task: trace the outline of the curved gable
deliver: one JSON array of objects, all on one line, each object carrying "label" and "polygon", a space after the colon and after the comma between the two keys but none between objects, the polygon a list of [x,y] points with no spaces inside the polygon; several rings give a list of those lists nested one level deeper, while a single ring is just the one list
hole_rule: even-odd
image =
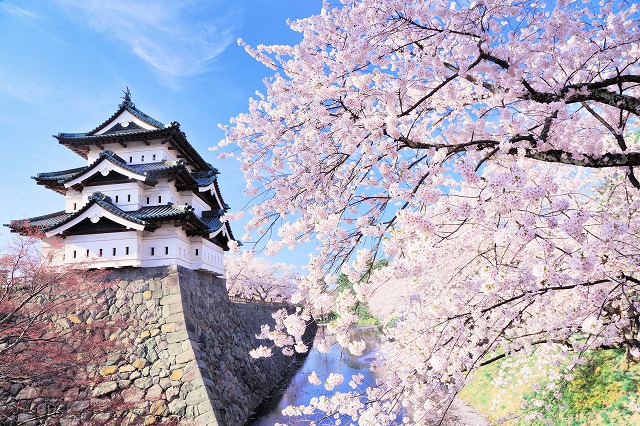
[{"label": "curved gable", "polygon": [[155,184],[146,173],[141,173],[134,170],[129,167],[118,157],[110,151],[106,150],[100,153],[100,157],[91,165],[70,180],[64,183],[65,188],[69,188],[78,185],[80,185],[97,175],[107,176],[111,173],[115,173],[130,179],[139,180],[149,184]]},{"label": "curved gable", "polygon": [[147,227],[143,221],[135,221],[118,214],[114,211],[109,210],[97,202],[93,201],[75,215],[63,222],[53,227],[46,231],[46,236],[49,237],[60,234],[68,230],[77,226],[82,226],[83,222],[87,220],[93,223],[97,223],[103,218],[120,225],[128,229],[133,229],[141,231]]}]

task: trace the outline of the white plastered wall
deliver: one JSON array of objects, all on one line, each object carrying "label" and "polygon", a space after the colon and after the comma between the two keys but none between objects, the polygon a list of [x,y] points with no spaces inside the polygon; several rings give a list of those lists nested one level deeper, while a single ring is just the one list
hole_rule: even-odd
[{"label": "white plastered wall", "polygon": [[[149,140],[150,146],[141,141],[126,142],[126,148],[118,143],[108,143],[101,145],[106,149],[111,150],[129,164],[134,164],[153,163],[163,161],[177,161],[177,151],[168,149],[168,144],[162,144],[160,139]],[[102,149],[96,146],[91,146],[88,155],[88,165],[97,160]]]},{"label": "white plastered wall", "polygon": [[65,243],[64,257],[67,264],[80,263],[96,268],[111,267],[140,266],[139,252],[140,242],[139,231],[130,231],[106,233],[83,235],[76,235],[66,236]]},{"label": "white plastered wall", "polygon": [[171,223],[167,223],[152,232],[143,232],[140,258],[142,267],[150,267],[177,264],[191,269],[190,254],[190,239],[182,229]]}]

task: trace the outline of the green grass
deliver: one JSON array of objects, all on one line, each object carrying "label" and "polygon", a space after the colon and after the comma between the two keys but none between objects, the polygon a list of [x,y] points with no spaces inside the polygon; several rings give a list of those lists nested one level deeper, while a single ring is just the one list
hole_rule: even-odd
[{"label": "green grass", "polygon": [[[547,373],[543,371],[537,376],[529,377],[511,385],[507,389],[494,385],[494,378],[498,376],[501,366],[499,362],[480,368],[475,374],[472,381],[461,392],[460,397],[473,406],[494,424],[515,425],[544,425],[548,419],[552,424],[569,426],[582,425],[640,425],[640,413],[635,408],[640,402],[638,391],[640,387],[640,365],[633,363],[627,365],[624,350],[607,350],[605,351],[594,351],[586,355],[588,362],[584,365],[578,366],[573,370],[574,380],[567,382],[560,382],[557,390],[535,393],[531,390],[538,378],[544,377]],[[540,400],[550,408],[544,420],[525,421],[521,401]],[[563,393],[560,400],[554,399],[553,394],[559,390]],[[535,354],[526,366],[535,366]],[[543,379],[541,388],[545,389],[546,384]],[[519,377],[516,370],[514,377]]]}]

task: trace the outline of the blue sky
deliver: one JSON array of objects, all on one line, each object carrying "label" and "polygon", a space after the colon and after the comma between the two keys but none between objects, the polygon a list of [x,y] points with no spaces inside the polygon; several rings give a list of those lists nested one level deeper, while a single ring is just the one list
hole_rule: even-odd
[{"label": "blue sky", "polygon": [[[216,125],[228,123],[229,118],[247,110],[248,98],[264,88],[262,80],[274,72],[255,61],[236,42],[240,37],[250,44],[294,44],[302,37],[288,28],[286,20],[308,16],[321,10],[320,0],[128,0],[60,0],[0,1],[0,143],[2,147],[0,224],[13,219],[31,217],[64,209],[62,196],[37,185],[30,177],[38,173],[82,166],[86,161],[59,144],[51,135],[61,132],[82,132],[90,130],[110,116],[121,102],[122,90],[129,86],[136,107],[162,122],[178,121],[193,146],[211,163],[221,171],[220,182],[223,195],[234,210],[242,207],[246,201],[241,195],[245,183],[236,160],[219,160],[207,149],[225,137]],[[305,253],[285,253],[287,261],[302,264],[307,258]],[[0,229],[0,244],[5,245],[10,237],[6,226]],[[234,223],[234,233],[240,237],[245,231]]]}]

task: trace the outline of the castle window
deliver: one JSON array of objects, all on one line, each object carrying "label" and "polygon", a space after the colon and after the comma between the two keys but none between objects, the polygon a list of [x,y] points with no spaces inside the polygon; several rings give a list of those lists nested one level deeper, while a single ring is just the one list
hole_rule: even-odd
[{"label": "castle window", "polygon": [[99,257],[102,257],[103,255],[103,250],[101,247],[99,250]]},{"label": "castle window", "polygon": [[156,154],[153,154],[152,159],[154,162],[156,159]]},{"label": "castle window", "polygon": [[115,201],[117,204],[119,200],[119,196],[117,194],[115,197]]},{"label": "castle window", "polygon": [[88,248],[86,251],[86,257],[89,257],[90,253],[90,251]]},{"label": "castle window", "polygon": [[151,249],[151,256],[154,256],[155,254],[155,249],[153,246]]},{"label": "castle window", "polygon": [[146,204],[148,205],[150,202],[150,198],[148,197],[146,197]]},{"label": "castle window", "polygon": [[129,247],[127,247],[129,246],[125,247],[125,255],[129,255]]},{"label": "castle window", "polygon": [[73,206],[73,207],[74,212],[77,208],[77,203],[74,203]]},{"label": "castle window", "polygon": [[127,202],[130,202],[131,200],[131,196],[129,193],[127,196]]},{"label": "castle window", "polygon": [[196,247],[195,252],[195,256],[198,256],[199,252],[199,251]]},{"label": "castle window", "polygon": [[168,255],[169,253],[169,247],[167,246],[165,246],[165,255]]},{"label": "castle window", "polygon": [[141,162],[144,162],[144,155],[142,155],[141,158]]},{"label": "castle window", "polygon": [[162,197],[160,196],[158,196],[158,203],[160,204],[162,201]]},{"label": "castle window", "polygon": [[75,249],[73,252],[73,258],[75,259],[77,257],[77,253]]},{"label": "castle window", "polygon": [[133,162],[133,158],[131,155],[129,158],[129,162],[132,163]]},{"label": "castle window", "polygon": [[116,250],[118,250],[114,247],[112,251],[112,255],[115,256],[116,256]]}]

